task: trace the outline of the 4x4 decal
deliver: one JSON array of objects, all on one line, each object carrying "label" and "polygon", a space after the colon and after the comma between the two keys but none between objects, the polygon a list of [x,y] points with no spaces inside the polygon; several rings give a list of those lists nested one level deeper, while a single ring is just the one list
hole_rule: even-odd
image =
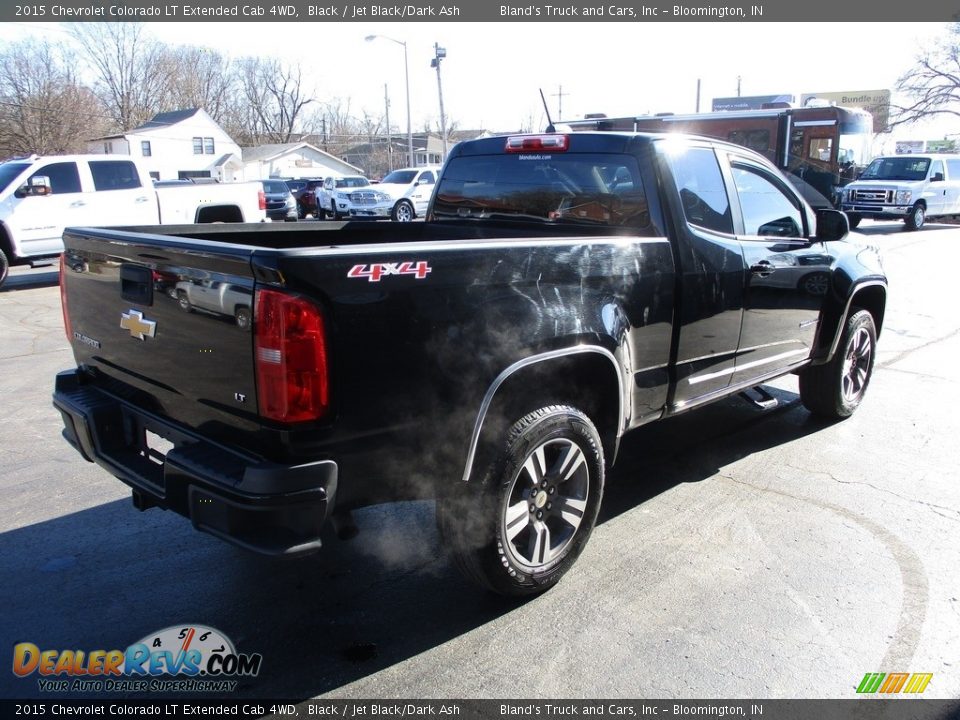
[{"label": "4x4 decal", "polygon": [[348,271],[347,278],[365,278],[370,282],[378,282],[384,277],[398,275],[412,275],[419,280],[425,279],[432,270],[427,261],[406,261],[398,263],[376,263],[355,265]]}]

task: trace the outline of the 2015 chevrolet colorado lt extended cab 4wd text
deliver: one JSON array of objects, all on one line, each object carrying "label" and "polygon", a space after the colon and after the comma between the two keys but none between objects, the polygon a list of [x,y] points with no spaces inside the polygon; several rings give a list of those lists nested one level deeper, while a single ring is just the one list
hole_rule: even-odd
[{"label": "2015 chevrolet colorado lt extended cab 4wd text", "polygon": [[[54,397],[69,443],[132,487],[136,507],[167,507],[191,519],[194,527],[260,552],[293,554],[317,550],[325,521],[347,527],[351,508],[398,499],[436,498],[439,528],[459,567],[484,588],[520,596],[548,589],[572,566],[591,534],[604,490],[605,473],[627,431],[790,373],[798,373],[801,400],[814,413],[837,419],[853,413],[868,388],[888,285],[874,250],[847,241],[847,218],[836,210],[813,211],[774,167],[756,153],[718,140],[646,134],[596,132],[489,138],[458,144],[441,173],[425,222],[405,225],[354,222],[304,226],[72,228],[67,233],[62,285],[65,325],[79,367],[58,375]],[[253,297],[252,328],[240,328],[228,312],[183,313],[169,293],[154,290],[157,276],[176,283],[224,283]]]}]

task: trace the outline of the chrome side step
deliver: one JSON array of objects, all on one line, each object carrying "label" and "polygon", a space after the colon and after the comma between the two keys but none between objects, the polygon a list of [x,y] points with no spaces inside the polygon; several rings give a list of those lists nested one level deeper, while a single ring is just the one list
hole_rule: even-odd
[{"label": "chrome side step", "polygon": [[761,386],[756,386],[748,390],[742,391],[739,395],[745,400],[756,407],[762,410],[767,410],[772,409],[778,406],[779,402],[777,398],[773,396]]}]

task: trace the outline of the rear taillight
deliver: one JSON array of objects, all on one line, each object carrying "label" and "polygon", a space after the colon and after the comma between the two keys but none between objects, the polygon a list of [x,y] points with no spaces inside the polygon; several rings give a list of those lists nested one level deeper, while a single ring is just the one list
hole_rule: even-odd
[{"label": "rear taillight", "polygon": [[255,303],[255,355],[259,409],[261,416],[278,422],[292,423],[316,420],[324,416],[329,408],[329,390],[328,363],[324,323],[320,308],[301,298],[269,289],[257,289]]},{"label": "rear taillight", "polygon": [[260,210],[267,210],[267,204],[265,192],[262,190],[258,190],[258,202]]},{"label": "rear taillight", "polygon": [[72,342],[73,336],[72,327],[68,311],[66,289],[65,285],[66,279],[66,275],[65,270],[66,266],[64,254],[61,254],[59,264],[59,283],[61,303],[61,307],[63,316],[64,328],[68,342]]},{"label": "rear taillight", "polygon": [[507,139],[505,151],[509,153],[521,153],[547,151],[560,152],[565,152],[569,146],[569,139],[567,135],[540,135],[536,136],[512,136]]}]

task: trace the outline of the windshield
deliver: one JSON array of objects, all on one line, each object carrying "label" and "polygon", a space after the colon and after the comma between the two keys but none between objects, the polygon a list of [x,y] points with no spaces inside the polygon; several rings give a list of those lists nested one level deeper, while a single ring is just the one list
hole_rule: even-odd
[{"label": "windshield", "polygon": [[884,157],[874,159],[861,174],[860,179],[865,180],[889,180],[920,181],[926,178],[930,164],[930,159],[912,156],[902,156],[898,157]]},{"label": "windshield", "polygon": [[484,218],[504,218],[537,221],[644,227],[650,226],[650,217],[637,163],[633,156],[606,154],[571,154],[546,155],[509,154],[501,155],[456,157],[449,162],[437,189],[433,210],[435,217]]},{"label": "windshield", "polygon": [[270,193],[285,194],[290,192],[290,190],[286,183],[282,181],[273,181],[265,180],[262,181],[265,192]]},{"label": "windshield", "polygon": [[388,174],[381,182],[385,184],[409,184],[413,182],[418,172],[414,170],[397,170]]},{"label": "windshield", "polygon": [[838,161],[841,166],[849,164],[860,166],[865,165],[870,156],[871,139],[869,135],[860,133],[854,134],[845,134],[841,133],[839,140]]},{"label": "windshield", "polygon": [[337,179],[336,184],[336,188],[356,188],[369,186],[369,181],[363,177],[345,177]]},{"label": "windshield", "polygon": [[29,163],[6,162],[0,165],[0,191],[6,190],[10,183],[18,177],[23,172],[30,167]]}]

